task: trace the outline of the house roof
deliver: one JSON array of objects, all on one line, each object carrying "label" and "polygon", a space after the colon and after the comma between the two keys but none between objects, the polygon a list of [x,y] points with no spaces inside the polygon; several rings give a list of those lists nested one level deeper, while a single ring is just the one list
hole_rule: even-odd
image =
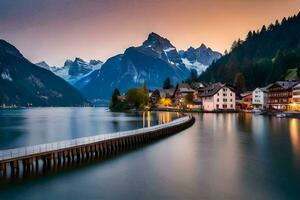
[{"label": "house roof", "polygon": [[278,81],[272,84],[268,85],[266,89],[268,89],[273,86],[276,85],[277,85],[283,88],[284,89],[290,89],[295,86],[295,85],[299,83],[299,81]]},{"label": "house roof", "polygon": [[202,97],[207,97],[215,95],[218,91],[224,87],[228,87],[231,91],[234,91],[233,88],[232,88],[229,86],[225,84],[219,83],[214,83],[212,84],[211,84],[208,86],[204,88],[203,94],[199,95]]},{"label": "house roof", "polygon": [[171,88],[173,89],[160,89],[159,92],[161,97],[166,97],[167,93],[169,96],[173,96],[175,89]]},{"label": "house roof", "polygon": [[267,92],[267,88],[268,86],[259,88],[261,91],[266,92]]},{"label": "house roof", "polygon": [[240,94],[242,97],[246,97],[247,96],[252,95],[252,92],[248,91]]}]

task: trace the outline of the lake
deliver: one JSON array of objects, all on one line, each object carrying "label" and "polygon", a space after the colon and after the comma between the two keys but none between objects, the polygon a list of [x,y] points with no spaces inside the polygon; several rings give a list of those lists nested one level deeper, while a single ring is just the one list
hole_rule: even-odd
[{"label": "lake", "polygon": [[124,113],[109,112],[107,108],[90,108],[34,108],[28,109],[0,110],[0,150],[3,149],[20,147],[71,139],[108,133],[113,133],[119,131],[123,131],[152,126],[170,121],[178,117],[179,113],[159,112],[154,113],[148,112]]},{"label": "lake", "polygon": [[[24,180],[0,187],[1,199],[86,199],[300,199],[300,123],[299,119],[288,119],[246,114],[194,114],[196,121],[192,127],[182,132],[148,145],[106,160],[49,175]],[[163,113],[141,113],[131,114],[111,113],[102,108],[43,108],[19,111],[1,111],[1,148],[12,147],[84,136],[97,133],[103,133],[148,126],[148,122],[153,125],[170,118],[177,114]],[[151,120],[144,120],[150,115]]]}]

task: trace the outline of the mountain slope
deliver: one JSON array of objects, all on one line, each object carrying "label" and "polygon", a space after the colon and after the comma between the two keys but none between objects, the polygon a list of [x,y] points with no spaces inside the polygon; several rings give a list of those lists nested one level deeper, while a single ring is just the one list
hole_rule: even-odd
[{"label": "mountain slope", "polygon": [[62,79],[56,76],[51,72],[45,69],[38,67],[27,60],[15,47],[3,40],[0,40],[0,104],[23,106],[33,105],[34,106],[82,106],[88,104],[78,91],[71,86]]},{"label": "mountain slope", "polygon": [[119,88],[121,92],[126,92],[129,87],[139,87],[146,83],[149,88],[162,87],[163,81],[169,76],[173,82],[173,83],[180,82],[188,78],[190,74],[190,72],[182,62],[180,57],[175,47],[166,39],[154,33],[150,33],[146,41],[140,47],[130,47],[122,54],[113,57],[107,60],[100,69],[93,72],[90,76],[90,82],[80,90],[88,99],[95,99],[99,98],[104,99],[109,99],[114,88]]},{"label": "mountain slope", "polygon": [[200,47],[195,49],[196,48],[191,47],[189,48],[185,51],[179,51],[182,61],[185,65],[185,66],[191,70],[196,70],[199,76],[203,71],[205,71],[206,70],[209,65],[210,65],[215,61],[219,59],[219,58],[223,55],[218,52],[214,51],[210,48],[207,47],[203,44],[202,43]]},{"label": "mountain slope", "polygon": [[256,87],[261,87],[280,79],[284,79],[289,69],[298,68],[300,67],[300,12],[297,16],[289,17],[288,19],[284,18],[280,24],[278,21],[266,28],[264,25],[261,30],[257,32],[253,31],[249,32],[245,41],[238,40],[233,44],[231,52],[225,55],[220,59],[211,65],[200,77],[200,79],[208,82],[213,81],[218,81],[230,83],[237,85],[242,90],[246,89],[250,90]]},{"label": "mountain slope", "polygon": [[[203,45],[194,52],[196,58],[193,60],[188,57],[189,54],[184,51],[178,52],[168,39],[162,37],[155,33],[150,33],[141,46],[137,47],[131,47],[125,50],[124,54],[117,55],[107,60],[99,70],[96,70],[89,75],[78,81],[75,85],[89,99],[110,99],[113,89],[119,88],[122,93],[126,92],[128,88],[135,87],[139,87],[146,83],[149,88],[161,88],[164,80],[169,76],[174,85],[185,80],[191,75],[191,70],[197,70],[200,74],[205,67],[200,61],[205,63],[212,62],[211,60],[215,60],[220,55]],[[211,58],[203,58],[208,56]],[[187,61],[189,65],[186,65]]]}]

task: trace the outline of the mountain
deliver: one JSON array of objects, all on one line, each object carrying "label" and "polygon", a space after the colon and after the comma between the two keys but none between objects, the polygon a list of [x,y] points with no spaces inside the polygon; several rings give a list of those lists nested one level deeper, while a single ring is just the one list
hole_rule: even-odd
[{"label": "mountain", "polygon": [[143,44],[138,47],[131,47],[125,50],[124,54],[117,55],[107,60],[102,66],[100,70],[95,70],[90,76],[90,82],[80,90],[88,99],[110,99],[113,88],[119,88],[121,92],[126,92],[128,88],[141,86],[145,83],[150,88],[162,87],[163,81],[168,77],[170,77],[173,83],[181,82],[189,77],[190,72],[183,63],[175,47],[165,38],[160,37],[159,34],[151,33]]},{"label": "mountain", "polygon": [[[188,51],[182,51],[179,53],[174,45],[167,39],[155,33],[150,33],[141,46],[127,48],[124,53],[111,57],[102,65],[101,69],[96,70],[84,78],[78,81],[75,85],[88,99],[110,99],[113,89],[118,88],[122,93],[126,92],[128,88],[135,87],[139,87],[145,84],[150,88],[161,88],[164,80],[168,77],[170,78],[173,84],[186,80],[191,74],[191,70],[195,70],[200,73],[207,64],[221,56],[204,45],[194,50],[194,52]],[[192,58],[192,53],[195,58]],[[186,65],[187,62],[190,65]],[[208,56],[211,58],[206,58]]]},{"label": "mountain", "polygon": [[49,70],[52,68],[44,61],[34,64],[40,67],[45,69]]},{"label": "mountain", "polygon": [[279,23],[277,19],[274,24],[270,24],[268,27],[263,26],[260,31],[249,31],[245,41],[239,39],[233,43],[230,53],[225,55],[210,66],[205,72],[200,75],[200,80],[203,80],[207,82],[224,82],[234,84],[241,90],[251,90],[257,87],[262,87],[278,80],[283,80],[291,70],[298,70],[298,77],[300,73],[300,13],[287,19],[285,18]]},{"label": "mountain", "polygon": [[[50,66],[44,61],[35,64],[38,66],[47,69],[51,71],[58,76],[64,79],[72,85],[76,87],[78,86],[80,88],[84,86],[87,82],[88,78],[86,78],[91,72],[97,69],[100,69],[103,63],[101,61],[97,60],[91,60],[87,62],[82,59],[77,57],[74,61],[70,60],[66,60],[63,67],[54,67]],[[80,83],[76,84],[80,79],[82,79],[83,77],[83,79]]]},{"label": "mountain", "polygon": [[23,56],[16,48],[4,40],[0,40],[0,104],[23,106],[79,106],[88,105],[88,102],[83,98],[79,92],[62,79],[56,76],[51,72],[43,68],[37,66],[33,64],[25,58]]},{"label": "mountain", "polygon": [[215,61],[219,59],[222,55],[222,54],[216,51],[214,51],[210,48],[206,47],[205,44],[201,44],[201,46],[200,47],[195,49],[196,48],[191,47],[184,51],[183,50],[179,51],[180,56],[182,60],[182,61],[186,66],[188,68],[191,70],[193,69],[197,71],[198,75],[199,75],[204,71],[206,70],[209,65],[210,65]]}]

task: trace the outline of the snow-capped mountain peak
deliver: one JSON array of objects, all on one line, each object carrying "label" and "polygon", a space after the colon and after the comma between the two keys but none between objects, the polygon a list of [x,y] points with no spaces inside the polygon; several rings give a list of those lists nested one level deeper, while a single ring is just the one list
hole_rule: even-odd
[{"label": "snow-capped mountain peak", "polygon": [[73,85],[79,80],[84,77],[89,75],[92,72],[98,69],[100,69],[103,63],[101,61],[97,60],[91,60],[87,62],[82,59],[78,57],[76,57],[73,61],[69,59],[66,60],[63,67],[54,67],[50,66],[44,61],[37,63],[36,65],[43,68],[47,69],[55,74],[60,77],[64,79],[68,82]]},{"label": "snow-capped mountain peak", "polygon": [[45,69],[50,70],[50,66],[44,61],[42,61],[35,64],[36,65],[40,67]]}]

